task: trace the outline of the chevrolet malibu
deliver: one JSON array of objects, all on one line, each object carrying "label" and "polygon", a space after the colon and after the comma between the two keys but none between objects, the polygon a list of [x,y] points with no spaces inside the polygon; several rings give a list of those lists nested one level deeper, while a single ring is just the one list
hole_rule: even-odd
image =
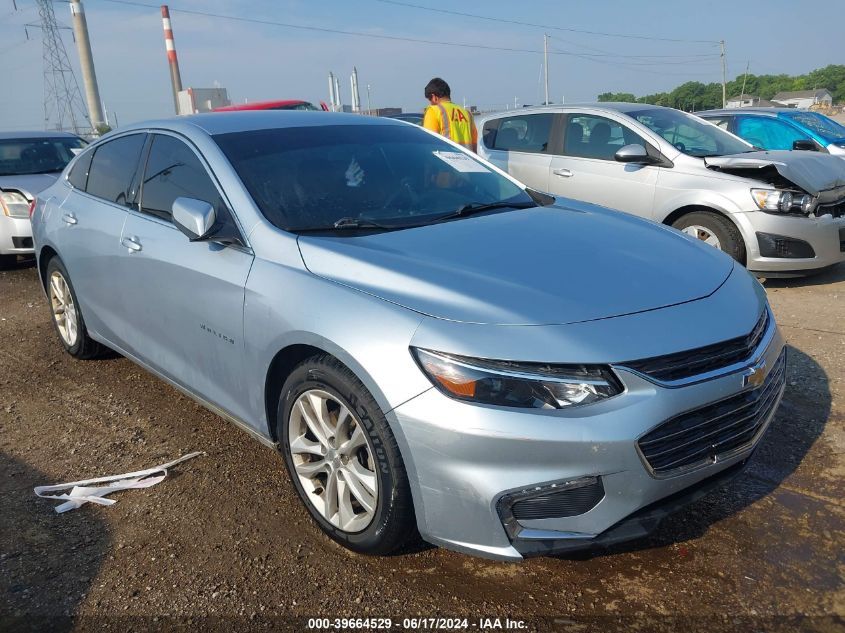
[{"label": "chevrolet malibu", "polygon": [[90,360],[110,347],[281,452],[293,486],[316,524],[333,539],[355,551],[386,555],[416,538],[483,557],[512,559],[604,545],[645,535],[664,515],[727,481],[742,469],[766,430],[782,395],[785,378],[785,348],[760,284],[731,258],[689,236],[624,214],[535,192],[451,142],[407,122],[331,113],[248,112],[201,115],[134,125],[100,139],[76,158],[55,185],[40,194],[32,219],[40,274],[60,342],[73,357]]}]

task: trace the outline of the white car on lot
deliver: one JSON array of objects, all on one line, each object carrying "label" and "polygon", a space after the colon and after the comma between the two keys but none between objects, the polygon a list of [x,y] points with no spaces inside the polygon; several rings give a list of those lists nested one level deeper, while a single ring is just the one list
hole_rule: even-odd
[{"label": "white car on lot", "polygon": [[591,105],[556,106],[497,113],[478,118],[481,131],[479,154],[535,189],[620,210],[675,227],[726,252],[763,277],[808,275],[845,260],[845,168],[837,157],[808,152],[758,151],[750,144],[708,122],[677,110],[641,104],[602,103]]},{"label": "white car on lot", "polygon": [[0,268],[15,263],[18,256],[28,256],[34,254],[30,215],[37,194],[54,183],[64,168],[76,154],[87,145],[86,141],[72,134],[60,132],[34,132],[0,132]]}]

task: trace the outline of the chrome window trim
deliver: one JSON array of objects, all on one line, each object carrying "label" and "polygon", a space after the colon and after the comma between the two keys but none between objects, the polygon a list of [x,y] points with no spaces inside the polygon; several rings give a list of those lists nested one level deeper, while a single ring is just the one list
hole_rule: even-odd
[{"label": "chrome window trim", "polygon": [[[140,166],[141,174],[145,174],[155,135],[170,136],[183,143],[198,159],[208,175],[213,185],[226,205],[226,210],[233,220],[243,242],[243,247],[249,254],[253,252],[240,220],[233,208],[230,200],[224,191],[214,171],[199,149],[188,137],[174,131],[156,128],[147,128],[146,133],[153,137],[143,162]],[[143,201],[143,181],[139,185],[137,208],[133,207],[129,208],[130,212],[145,218],[156,218],[166,225],[175,226],[172,222],[142,210],[141,205]]]}]

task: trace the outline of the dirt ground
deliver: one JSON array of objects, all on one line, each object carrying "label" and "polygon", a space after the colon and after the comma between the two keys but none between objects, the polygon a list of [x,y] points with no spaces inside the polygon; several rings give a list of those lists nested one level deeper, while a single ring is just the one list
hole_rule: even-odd
[{"label": "dirt ground", "polygon": [[[654,537],[604,552],[565,558],[535,558],[520,564],[493,562],[430,547],[387,558],[360,557],[341,549],[319,533],[293,492],[280,457],[127,360],[76,361],[63,352],[52,329],[34,267],[24,264],[0,277],[0,630],[31,630],[280,629],[308,630],[307,617],[391,617],[394,630],[433,628],[421,622],[402,628],[402,618],[421,616],[467,617],[469,630],[496,630],[494,617],[522,620],[523,630],[664,630],[843,631],[845,622],[845,265],[809,280],[767,281],[766,286],[778,321],[790,345],[788,384],[783,404],[747,471],[730,485],[666,520]],[[114,507],[87,506],[65,514],[55,514],[52,502],[33,495],[34,486],[152,467],[197,449],[207,454],[176,467],[164,482],[151,489],[118,493]]]}]

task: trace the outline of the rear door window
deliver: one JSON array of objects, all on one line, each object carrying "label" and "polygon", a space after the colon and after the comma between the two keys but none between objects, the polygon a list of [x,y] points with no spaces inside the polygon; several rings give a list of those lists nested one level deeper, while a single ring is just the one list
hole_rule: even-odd
[{"label": "rear door window", "polygon": [[90,166],[86,190],[90,194],[116,204],[130,206],[133,196],[131,191],[131,185],[136,172],[146,135],[142,133],[125,136],[103,144],[96,149]]},{"label": "rear door window", "polygon": [[488,129],[485,125],[485,144],[491,149],[532,153],[549,153],[549,147],[555,115],[551,113],[539,113],[522,115],[498,119],[498,129],[491,133],[487,133]]},{"label": "rear door window", "polygon": [[154,135],[141,186],[141,211],[166,220],[171,220],[173,202],[180,196],[204,201],[214,206],[219,217],[225,208],[222,198],[206,169],[198,157],[182,140],[166,135]]},{"label": "rear door window", "polygon": [[570,115],[564,133],[564,155],[613,161],[618,150],[629,144],[639,144],[647,148],[646,142],[637,134],[628,128],[615,121],[605,117],[590,115]]},{"label": "rear door window", "polygon": [[810,137],[790,125],[773,118],[739,116],[737,126],[737,132],[740,137],[758,147],[771,150],[791,150],[795,140],[808,140]]}]

